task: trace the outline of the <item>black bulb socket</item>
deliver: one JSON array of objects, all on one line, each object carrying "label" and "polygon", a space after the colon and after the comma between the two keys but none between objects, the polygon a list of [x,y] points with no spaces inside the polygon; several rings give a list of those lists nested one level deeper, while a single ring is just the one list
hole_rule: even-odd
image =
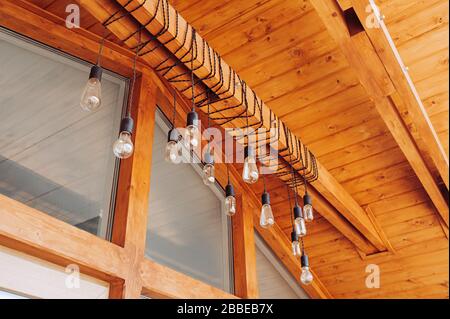
[{"label": "black bulb socket", "polygon": [[235,197],[235,192],[234,188],[232,184],[228,183],[226,186],[225,190],[226,196],[227,197],[231,197],[229,196]]},{"label": "black bulb socket", "polygon": [[254,148],[250,146],[246,146],[244,149],[244,158],[253,157],[255,156],[255,152]]},{"label": "black bulb socket", "polygon": [[131,134],[133,133],[134,123],[133,119],[131,117],[127,116],[121,120],[120,131],[121,132],[127,132]]},{"label": "black bulb socket", "polygon": [[302,216],[302,210],[300,206],[296,205],[295,207],[294,205],[293,211],[294,217],[295,219],[303,217]]},{"label": "black bulb socket", "polygon": [[269,193],[265,192],[262,195],[262,205],[270,205],[270,197]]},{"label": "black bulb socket", "polygon": [[192,111],[188,113],[187,118],[187,126],[194,126],[198,127],[199,119],[197,112],[193,111]]},{"label": "black bulb socket", "polygon": [[303,198],[304,205],[312,205],[312,199],[310,195],[309,194],[305,194]]},{"label": "black bulb socket", "polygon": [[298,235],[296,231],[292,231],[291,234],[291,238],[292,242],[294,242],[298,241]]},{"label": "black bulb socket", "polygon": [[180,134],[177,129],[176,129],[172,128],[174,129],[169,130],[168,135],[168,142],[173,141],[178,142],[180,139]]},{"label": "black bulb socket", "polygon": [[90,71],[89,79],[94,78],[99,80],[100,82],[102,78],[103,69],[99,66],[97,65],[93,65]]},{"label": "black bulb socket", "polygon": [[301,267],[309,267],[309,259],[307,255],[305,254],[304,253],[301,257]]}]

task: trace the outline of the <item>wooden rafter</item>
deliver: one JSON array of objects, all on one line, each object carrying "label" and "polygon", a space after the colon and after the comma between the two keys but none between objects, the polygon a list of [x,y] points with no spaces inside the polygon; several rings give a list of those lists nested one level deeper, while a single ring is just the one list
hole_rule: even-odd
[{"label": "wooden rafter", "polygon": [[448,190],[449,188],[449,162],[448,158],[420,97],[410,76],[403,62],[386,25],[380,15],[380,13],[373,0],[351,0],[353,7],[361,21],[366,21],[370,15],[376,19],[379,26],[378,28],[372,28],[364,22],[363,26],[387,73],[390,76],[400,98],[403,102],[410,115],[414,125],[420,137],[424,142],[425,151],[429,154],[442,179]]},{"label": "wooden rafter", "polygon": [[[382,251],[386,248],[370,220],[362,208],[324,167],[318,163],[319,173],[319,178],[312,184],[324,197],[334,207],[378,250]],[[125,4],[129,3],[127,8],[136,20],[145,25],[147,30],[153,34],[158,33],[164,25],[164,18],[162,10],[154,17],[158,3],[165,3],[165,1],[159,2],[156,0],[140,1],[136,0],[132,1],[92,0],[94,1],[80,1],[84,8],[100,21],[105,21]],[[167,45],[141,58],[152,66],[156,66],[169,56],[169,60],[173,58],[174,52],[179,58],[190,59],[190,32],[185,33],[186,29],[190,28],[186,21],[179,16],[178,27],[174,24],[170,24],[166,32],[158,39]],[[109,30],[130,47],[136,47],[138,43],[138,36],[136,31],[140,27],[129,17],[125,17],[108,26]],[[196,39],[199,53],[195,60],[194,66],[197,77],[202,78],[212,73],[212,66],[208,63],[203,64],[203,47],[205,42],[199,35]],[[227,100],[219,103],[213,104],[212,109],[229,105],[239,105],[243,99],[240,90],[235,91],[230,88],[226,89],[222,88],[219,96],[231,96]],[[270,119],[270,110],[264,103],[262,106],[263,120],[257,111],[249,121],[263,121],[264,128],[272,128],[272,123]],[[286,148],[286,138],[284,134],[284,129],[281,129],[278,144],[279,149]],[[217,73],[213,78],[204,81],[205,85],[212,87],[221,79]],[[223,70],[223,78],[227,79],[232,69],[221,59]],[[167,13],[171,21],[175,21],[176,12],[169,4]],[[244,110],[242,106],[235,108],[230,108],[226,115],[230,115],[240,113]],[[369,245],[360,243],[358,247],[369,254],[374,249]],[[253,109],[254,97],[249,89],[247,95],[250,109]],[[186,89],[186,84],[178,82],[173,85],[180,90]],[[143,34],[142,41],[151,40],[151,36]],[[162,59],[163,49],[172,53]],[[166,77],[174,76],[178,70],[173,70]],[[293,149],[293,160],[300,157]],[[187,34],[187,41],[184,41],[184,34]],[[191,97],[187,91],[184,96]],[[298,164],[297,169],[302,165]],[[152,18],[152,23],[148,23]],[[283,127],[284,123],[280,122]]]},{"label": "wooden rafter", "polygon": [[[401,93],[405,88],[397,84],[403,80],[393,77],[387,71],[377,52],[364,29],[351,30],[338,3],[333,0],[311,0],[312,5],[318,13],[330,34],[338,44],[355,71],[362,85],[374,102],[378,112],[388,128],[433,202],[437,210],[448,226],[448,205],[421,154],[414,140],[400,116],[396,102],[404,102],[413,108],[413,102],[403,99],[397,99],[396,95],[411,94],[406,92]],[[430,144],[439,143],[437,138],[430,140]],[[425,112],[423,120],[429,122],[428,117]],[[428,134],[434,130],[431,125],[428,129]],[[435,155],[440,157],[439,153]]]}]

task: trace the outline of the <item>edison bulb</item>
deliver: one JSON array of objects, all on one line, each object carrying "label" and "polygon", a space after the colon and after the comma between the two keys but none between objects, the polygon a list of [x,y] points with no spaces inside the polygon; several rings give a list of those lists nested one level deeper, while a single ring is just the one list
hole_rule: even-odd
[{"label": "edison bulb", "polygon": [[131,133],[130,133],[126,131],[122,131],[113,146],[113,151],[115,156],[120,159],[125,159],[131,156],[133,152],[134,148],[131,138]]},{"label": "edison bulb", "polygon": [[293,241],[292,244],[292,250],[293,256],[301,256],[301,251],[299,241]]},{"label": "edison bulb", "polygon": [[88,111],[94,111],[98,109],[101,105],[101,81],[96,78],[90,78],[87,83],[83,92],[80,104],[83,110]]},{"label": "edison bulb", "polygon": [[314,278],[309,268],[310,267],[305,266],[303,267],[302,268],[302,272],[300,278],[301,282],[305,285],[308,285],[312,283]]},{"label": "edison bulb", "polygon": [[242,176],[245,183],[252,184],[257,182],[259,177],[258,167],[257,167],[255,158],[253,157],[247,157],[244,162],[243,172]]},{"label": "edison bulb", "polygon": [[264,228],[270,228],[274,223],[274,218],[271,206],[269,205],[271,204],[264,204],[262,207],[261,211],[260,222],[260,226]]},{"label": "edison bulb", "polygon": [[180,146],[178,142],[176,141],[170,140],[172,141],[168,141],[166,145],[165,156],[165,160],[170,163],[176,164],[179,162],[180,156]]},{"label": "edison bulb", "polygon": [[299,237],[303,237],[306,236],[307,230],[306,232],[306,227],[305,220],[301,217],[297,217],[295,220],[294,225],[295,223],[295,229]]},{"label": "edison bulb", "polygon": [[308,204],[305,204],[303,208],[305,221],[308,222],[314,221],[313,220],[314,218],[313,213],[313,209],[312,205]]},{"label": "edison bulb", "polygon": [[214,184],[215,180],[215,169],[213,164],[207,163],[209,164],[204,165],[203,170],[203,181],[205,185],[210,185]]},{"label": "edison bulb", "polygon": [[225,200],[225,211],[226,215],[231,216],[235,215],[236,211],[236,200],[234,196],[227,196]]},{"label": "edison bulb", "polygon": [[185,132],[184,139],[186,147],[190,148],[191,147],[197,147],[199,143],[199,130],[197,126],[195,125],[190,125],[186,127]]}]

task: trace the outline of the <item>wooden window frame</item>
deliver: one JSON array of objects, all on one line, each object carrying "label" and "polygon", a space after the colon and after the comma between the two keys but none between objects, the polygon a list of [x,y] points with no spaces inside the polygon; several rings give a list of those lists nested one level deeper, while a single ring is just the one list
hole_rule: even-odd
[{"label": "wooden window frame", "polygon": [[[140,62],[137,65],[137,78],[132,108],[132,112],[136,122],[134,135],[135,151],[133,157],[121,162],[117,191],[116,209],[113,224],[112,241],[110,242],[84,231],[10,198],[0,195],[0,245],[28,254],[49,262],[65,267],[70,264],[77,264],[83,273],[111,283],[109,297],[113,299],[130,298],[139,298],[142,294],[155,298],[235,298],[237,297],[145,258],[145,243],[150,185],[153,133],[157,105],[169,106],[167,98],[172,95],[170,85],[162,79],[147,65]],[[39,8],[21,0],[12,2],[6,1],[0,7],[0,26],[81,59],[95,64],[100,38],[84,29],[67,29],[63,20]],[[256,262],[252,212],[247,209],[240,214],[239,219],[233,218],[233,238],[238,244],[234,245],[234,273],[236,296],[246,298],[258,298],[258,292],[256,278]],[[106,42],[102,62],[106,69],[128,78],[132,76],[133,53],[113,43]],[[226,168],[223,164],[217,168],[217,175],[225,176]],[[239,206],[243,207],[242,202],[240,197]]]}]

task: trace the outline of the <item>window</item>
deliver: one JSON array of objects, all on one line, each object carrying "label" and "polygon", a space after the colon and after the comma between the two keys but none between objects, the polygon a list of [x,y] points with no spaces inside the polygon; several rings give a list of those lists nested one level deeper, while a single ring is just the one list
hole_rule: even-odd
[{"label": "window", "polygon": [[94,278],[75,272],[77,268],[64,268],[25,254],[0,246],[0,264],[2,268],[0,272],[0,299],[103,299],[107,299],[109,292],[109,284]]},{"label": "window", "polygon": [[259,235],[255,233],[257,267],[257,273],[259,288],[260,299],[307,299],[308,296],[297,282],[264,242]]},{"label": "window", "polygon": [[117,164],[111,149],[119,128],[127,82],[123,79],[106,72],[102,82],[102,108],[96,112],[87,113],[79,106],[81,94],[89,73],[89,66],[77,60],[60,54],[0,29],[0,193],[66,222],[104,238],[108,237],[110,216],[112,212]]},{"label": "window", "polygon": [[229,221],[222,211],[224,196],[222,191],[216,187],[210,188],[204,185],[199,173],[200,167],[196,164],[181,164],[175,165],[164,162],[164,151],[167,140],[168,127],[163,116],[158,112],[155,128],[154,137],[152,169],[149,203],[148,232],[146,242],[146,255],[153,260],[220,289],[231,292],[231,273],[230,250]]}]

